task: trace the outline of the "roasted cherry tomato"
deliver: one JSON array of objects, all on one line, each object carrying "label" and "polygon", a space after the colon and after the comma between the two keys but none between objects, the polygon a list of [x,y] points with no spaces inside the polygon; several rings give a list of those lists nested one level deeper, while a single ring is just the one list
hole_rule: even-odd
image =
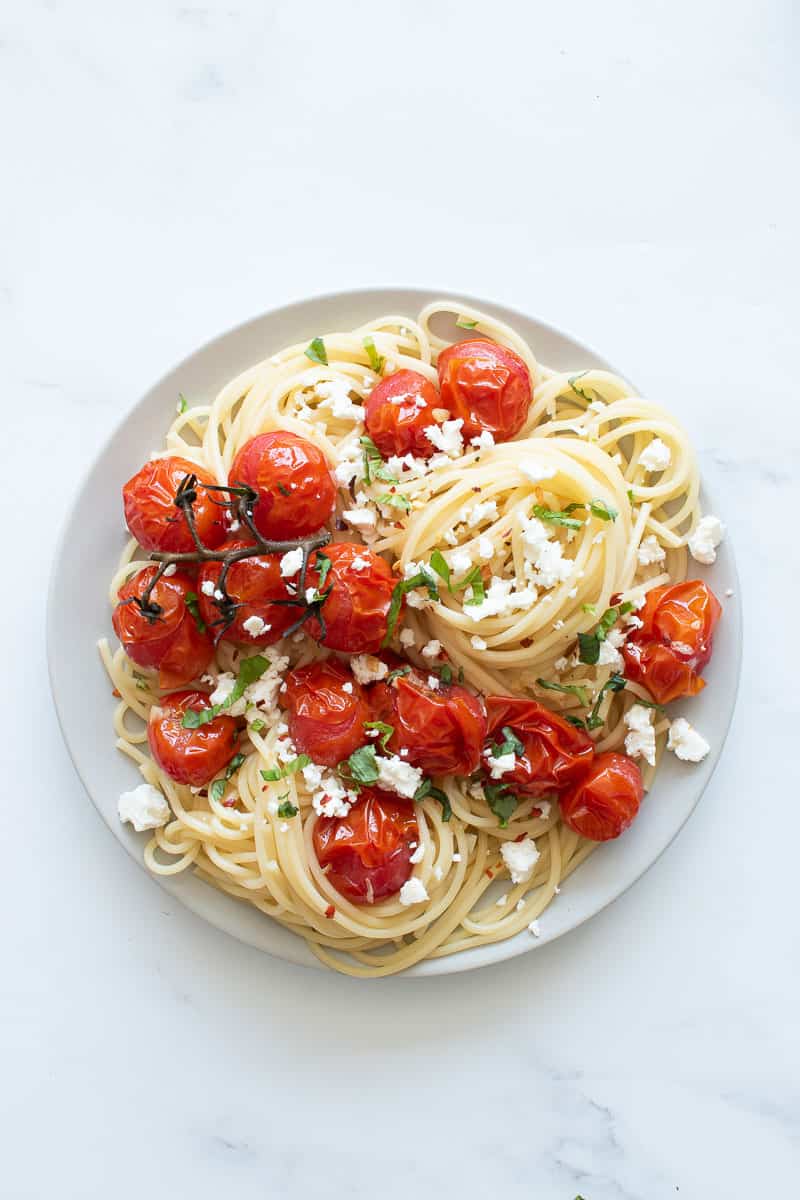
[{"label": "roasted cherry tomato", "polygon": [[213,499],[217,493],[207,491],[205,485],[216,484],[213,477],[189,461],[176,456],[149,461],[123,487],[124,515],[130,532],[145,550],[167,553],[183,553],[193,551],[195,547],[184,513],[173,501],[185,476],[194,474],[198,481],[195,500],[192,505],[196,529],[201,541],[209,548],[216,548],[226,535],[223,520],[224,509]]},{"label": "roasted cherry tomato", "polygon": [[414,871],[410,859],[419,834],[413,803],[376,788],[363,788],[347,817],[320,817],[314,826],[313,837],[315,852],[330,884],[345,897],[357,904],[370,904],[398,892]]},{"label": "roasted cherry tomato", "polygon": [[370,720],[370,712],[361,686],[346,666],[334,658],[320,662],[315,662],[291,671],[285,678],[286,690],[282,697],[289,712],[288,720],[290,737],[300,752],[308,754],[314,762],[328,766],[336,766],[366,741],[364,722]]},{"label": "roasted cherry tomato", "polygon": [[485,748],[483,758],[487,773],[491,770],[487,761],[493,745],[503,743],[502,728],[508,726],[524,746],[524,755],[517,757],[513,771],[503,773],[500,781],[516,792],[530,797],[540,797],[554,792],[560,793],[571,787],[584,777],[594,758],[593,742],[585,733],[533,700],[504,696],[489,696],[486,701],[490,744]]},{"label": "roasted cherry tomato", "polygon": [[223,714],[194,729],[184,728],[182,724],[184,715],[188,709],[198,710],[209,708],[209,696],[204,692],[187,690],[173,693],[163,698],[158,706],[152,707],[148,725],[148,739],[153,757],[163,771],[178,783],[199,787],[207,783],[222,772],[236,751],[237,723],[235,719]]},{"label": "roasted cherry tomato", "polygon": [[512,351],[490,340],[476,339],[453,344],[441,352],[438,359],[441,406],[451,411],[454,418],[463,418],[462,436],[467,440],[488,430],[497,441],[505,441],[514,436],[524,424],[532,397],[532,389],[529,371],[522,359]]},{"label": "roasted cherry tomato", "polygon": [[166,689],[182,686],[199,676],[209,664],[213,654],[213,640],[208,630],[201,631],[195,618],[187,608],[185,598],[193,593],[195,585],[187,576],[178,573],[161,577],[152,590],[146,612],[137,603],[157,571],[155,566],[144,568],[125,583],[118,593],[119,602],[112,615],[113,627],[129,658],[144,669],[159,669],[159,687]]},{"label": "roasted cherry tomato", "polygon": [[396,755],[405,749],[404,760],[428,774],[446,774],[469,775],[477,769],[487,730],[487,721],[478,698],[461,685],[453,684],[431,688],[422,674],[413,669],[409,674],[397,677],[389,683],[377,683],[368,692],[374,719],[392,725],[394,731],[387,744],[389,750]]},{"label": "roasted cherry tomato", "polygon": [[706,685],[699,673],[711,658],[714,630],[721,614],[721,606],[711,590],[702,581],[694,580],[653,589],[647,593],[645,607],[638,613],[643,625],[634,632],[623,647],[627,678],[643,684],[658,703],[667,703],[679,697],[697,694]]},{"label": "roasted cherry tomato", "polygon": [[[352,653],[373,653],[379,649],[387,631],[388,615],[396,580],[386,562],[363,545],[352,543],[329,544],[321,553],[329,559],[331,565],[322,585],[322,593],[330,591],[321,608],[325,628],[323,637],[318,620],[311,618],[306,627],[310,634],[330,649]],[[319,587],[316,553],[310,560],[306,586]]]},{"label": "roasted cherry tomato", "polygon": [[425,459],[433,454],[435,449],[423,429],[435,423],[432,413],[434,408],[441,407],[437,390],[427,378],[418,372],[404,369],[382,379],[371,392],[365,404],[365,428],[383,456],[411,454]]},{"label": "roasted cherry tomato", "polygon": [[[277,642],[297,617],[297,608],[275,603],[280,600],[289,601],[296,597],[287,590],[287,580],[280,575],[281,554],[249,557],[233,563],[227,573],[226,586],[228,594],[237,605],[235,620],[220,633],[223,640],[262,646]],[[197,586],[200,609],[203,619],[215,632],[221,628],[222,615],[213,593],[219,578],[221,567],[220,562],[205,562],[199,572]],[[219,549],[221,553],[249,545],[245,540],[232,538]],[[263,622],[265,628],[257,633],[258,622]],[[252,628],[245,627],[249,621]]]},{"label": "roasted cherry tomato", "polygon": [[580,783],[560,799],[560,809],[563,820],[569,827],[582,836],[598,842],[614,839],[630,826],[637,814],[644,794],[641,772],[631,759],[622,754],[607,752],[597,756],[588,773]]},{"label": "roasted cherry tomato", "polygon": [[283,540],[303,537],[320,529],[330,517],[334,507],[336,488],[328,463],[323,453],[310,441],[288,431],[274,431],[253,437],[239,451],[231,467],[229,476],[231,484],[245,483],[259,495],[253,511],[254,524],[265,538]]}]

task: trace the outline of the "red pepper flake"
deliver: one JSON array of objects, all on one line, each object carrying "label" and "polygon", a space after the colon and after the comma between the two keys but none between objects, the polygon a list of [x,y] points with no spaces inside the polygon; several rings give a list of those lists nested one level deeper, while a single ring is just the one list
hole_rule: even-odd
[{"label": "red pepper flake", "polygon": [[489,879],[493,879],[493,872],[488,867],[485,871],[485,873]]},{"label": "red pepper flake", "polygon": [[534,806],[531,812],[531,818],[539,818],[542,816],[542,812],[540,808]]},{"label": "red pepper flake", "polygon": [[533,639],[529,637],[521,639],[520,645],[525,648],[529,648],[533,643]]},{"label": "red pepper flake", "polygon": [[473,486],[471,490],[475,493],[480,493],[482,489],[480,486]]},{"label": "red pepper flake", "polygon": [[112,695],[116,698],[121,698],[121,694],[119,690],[115,687],[112,691]]},{"label": "red pepper flake", "polygon": [[324,914],[326,918],[330,919],[334,917],[336,909],[331,903],[326,909]]},{"label": "red pepper flake", "polygon": [[229,808],[234,808],[237,802],[236,797],[232,796],[222,802],[222,806]]},{"label": "red pepper flake", "polygon": [[515,840],[515,842],[520,842],[525,839],[526,835],[524,833],[520,833]]}]

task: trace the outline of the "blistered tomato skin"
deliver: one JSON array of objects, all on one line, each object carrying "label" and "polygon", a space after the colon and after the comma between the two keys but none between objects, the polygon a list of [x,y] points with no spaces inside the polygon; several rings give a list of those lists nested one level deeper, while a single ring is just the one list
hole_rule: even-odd
[{"label": "blistered tomato skin", "polygon": [[[265,646],[277,642],[297,617],[297,609],[276,602],[291,600],[295,598],[287,589],[287,580],[281,576],[280,568],[281,554],[248,557],[233,563],[228,570],[226,588],[228,594],[238,606],[234,621],[223,629],[220,639],[250,646]],[[203,586],[216,588],[221,569],[220,562],[205,562],[198,573],[197,592],[202,618],[211,629],[217,632],[222,628],[222,614],[212,595],[208,595]],[[268,628],[255,636],[245,628],[245,622],[258,617]],[[220,554],[242,548],[250,543],[232,538],[220,547]]]},{"label": "blistered tomato skin", "polygon": [[313,831],[314,848],[321,867],[326,868],[326,880],[342,895],[355,904],[370,904],[397,894],[414,871],[410,859],[419,834],[413,803],[377,788],[364,788],[346,818],[319,817]]},{"label": "blistered tomato skin", "polygon": [[[305,627],[311,635],[328,648],[353,654],[374,653],[379,649],[387,632],[389,611],[396,579],[386,561],[362,545],[354,543],[329,544],[321,553],[330,559],[331,566],[323,585],[322,592],[330,591],[321,608],[325,626],[324,638],[319,622],[312,618]],[[318,588],[317,554],[310,559],[306,586]],[[366,560],[366,568],[360,565]]]},{"label": "blistered tomato skin", "polygon": [[207,667],[213,655],[213,640],[208,630],[201,632],[186,605],[186,596],[194,590],[193,581],[181,573],[161,577],[152,590],[149,601],[162,610],[154,619],[148,619],[137,604],[130,602],[135,597],[141,598],[158,570],[155,566],[145,568],[132,577],[118,592],[119,602],[112,615],[112,625],[130,660],[146,670],[159,670],[159,686],[163,689],[180,687],[199,677]]},{"label": "blistered tomato skin", "polygon": [[286,690],[282,697],[288,712],[289,734],[298,751],[309,755],[315,763],[333,767],[347,758],[366,741],[365,722],[370,720],[370,712],[361,686],[347,667],[335,658],[293,669],[285,678]]},{"label": "blistered tomato skin", "polygon": [[597,755],[590,770],[582,782],[560,799],[561,817],[569,827],[582,836],[597,842],[615,839],[630,826],[638,813],[644,794],[644,789],[641,774],[635,763],[625,755],[609,752]]},{"label": "blistered tomato skin", "polygon": [[394,731],[387,744],[389,750],[398,756],[404,750],[403,759],[429,775],[452,774],[467,776],[478,768],[487,730],[487,721],[480,700],[462,685],[454,684],[431,688],[422,674],[413,669],[409,674],[397,677],[389,683],[378,683],[369,689],[368,696],[374,719],[392,725]]},{"label": "blistered tomato skin", "polygon": [[245,483],[259,495],[253,511],[254,524],[265,539],[286,540],[304,537],[317,531],[329,520],[334,508],[336,488],[327,459],[313,443],[289,431],[274,431],[253,437],[241,448],[231,467],[229,478],[230,484]]},{"label": "blistered tomato skin", "polygon": [[237,724],[235,719],[225,715],[219,715],[206,724],[194,729],[187,729],[181,724],[187,709],[200,710],[210,706],[207,693],[188,690],[166,695],[151,711],[148,726],[148,739],[153,758],[165,773],[180,784],[199,787],[205,785],[222,772],[236,752]]},{"label": "blistered tomato skin", "polygon": [[184,553],[193,551],[195,547],[184,513],[173,501],[183,479],[193,473],[198,479],[197,495],[193,508],[196,529],[201,541],[209,548],[214,549],[224,540],[223,509],[212,499],[217,494],[205,490],[205,486],[216,482],[212,476],[188,460],[176,456],[152,460],[146,464],[123,486],[123,503],[126,523],[131,533],[144,550],[168,553]]},{"label": "blistered tomato skin", "polygon": [[721,614],[719,601],[704,582],[696,579],[653,589],[647,593],[645,606],[637,613],[643,625],[635,630],[623,647],[627,678],[642,684],[658,703],[665,704],[680,697],[696,695],[706,685],[699,673],[711,659],[714,631]]},{"label": "blistered tomato skin", "polygon": [[438,361],[441,406],[449,410],[454,418],[461,418],[464,423],[461,431],[465,441],[487,430],[499,442],[512,438],[524,425],[532,397],[532,387],[529,371],[522,359],[512,351],[489,340],[476,339],[452,344],[440,353]]},{"label": "blistered tomato skin", "polygon": [[438,393],[434,385],[419,372],[403,369],[381,380],[372,391],[365,403],[365,429],[385,459],[395,454],[400,456],[410,453],[416,457],[427,458],[433,454],[435,449],[423,430],[434,423],[433,409],[441,407]]},{"label": "blistered tomato skin", "polygon": [[509,726],[523,746],[524,754],[516,758],[514,770],[502,774],[501,781],[514,791],[527,796],[540,797],[553,793],[560,793],[573,786],[585,776],[594,759],[594,747],[590,737],[535,701],[507,696],[490,696],[486,699],[489,743],[484,750],[483,761],[487,776],[492,769],[488,760],[492,746],[503,742],[502,727]]}]

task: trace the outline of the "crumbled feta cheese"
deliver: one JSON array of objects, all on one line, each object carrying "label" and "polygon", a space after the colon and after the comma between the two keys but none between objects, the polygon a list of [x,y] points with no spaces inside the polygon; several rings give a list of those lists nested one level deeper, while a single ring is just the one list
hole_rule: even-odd
[{"label": "crumbled feta cheese", "polygon": [[487,647],[487,643],[484,639],[477,635],[473,635],[470,640],[472,648],[479,651],[484,651]]},{"label": "crumbled feta cheese", "polygon": [[734,590],[729,588],[725,590],[724,594],[726,598],[730,598],[734,596]]},{"label": "crumbled feta cheese", "polygon": [[509,894],[505,893],[496,900],[495,905],[498,907],[503,907],[507,903]]},{"label": "crumbled feta cheese", "polygon": [[530,480],[535,483],[554,477],[557,473],[556,468],[551,465],[544,460],[530,457],[519,466],[520,471]]},{"label": "crumbled feta cheese", "polygon": [[515,911],[519,912],[523,910],[525,906],[525,900],[520,898],[515,907]]},{"label": "crumbled feta cheese", "polygon": [[280,560],[280,573],[282,577],[287,578],[291,577],[297,574],[302,566],[303,556],[303,549],[299,547],[284,554]]},{"label": "crumbled feta cheese", "polygon": [[491,770],[491,778],[496,779],[501,778],[503,774],[514,770],[515,766],[515,756],[512,750],[507,753],[496,757],[491,754],[487,755],[487,763]]},{"label": "crumbled feta cheese", "polygon": [[440,685],[440,681],[438,677],[434,675],[429,675],[427,679],[427,683],[428,687],[432,690],[438,690]]},{"label": "crumbled feta cheese", "polygon": [[422,647],[421,653],[424,658],[433,659],[437,658],[441,652],[441,642],[433,638]]},{"label": "crumbled feta cheese", "polygon": [[389,671],[388,666],[378,658],[369,654],[354,655],[350,662],[350,666],[357,680],[364,685],[385,678]]},{"label": "crumbled feta cheese", "polygon": [[505,866],[509,870],[512,883],[516,884],[527,882],[531,877],[540,855],[533,839],[526,837],[520,842],[504,842],[501,848],[501,853]]},{"label": "crumbled feta cheese", "polygon": [[669,731],[667,747],[674,752],[680,760],[692,762],[699,762],[709,753],[710,745],[702,736],[686,719],[679,717],[672,721]]},{"label": "crumbled feta cheese", "polygon": [[534,920],[528,924],[528,930],[533,936],[538,937],[540,936],[540,926],[538,920]]},{"label": "crumbled feta cheese", "polygon": [[561,673],[568,669],[569,665],[569,658],[566,656],[562,656],[554,661],[554,668],[557,672]]},{"label": "crumbled feta cheese", "polygon": [[453,853],[452,858],[453,863],[460,863],[462,860],[460,853]]},{"label": "crumbled feta cheese", "polygon": [[450,546],[456,546],[458,543],[458,537],[453,528],[443,531],[442,537],[445,543]]},{"label": "crumbled feta cheese", "polygon": [[470,554],[463,550],[459,550],[452,554],[450,562],[451,567],[454,573],[458,575],[463,575],[470,571],[472,564],[472,560]]},{"label": "crumbled feta cheese", "polygon": [[376,513],[371,509],[364,507],[360,507],[355,509],[350,509],[343,511],[342,516],[345,521],[351,526],[359,530],[368,530],[375,527],[377,520]]},{"label": "crumbled feta cheese", "polygon": [[551,802],[547,800],[538,800],[536,804],[540,811],[540,819],[545,820],[549,818],[551,810]]},{"label": "crumbled feta cheese", "polygon": [[370,568],[370,560],[364,556],[358,555],[351,560],[351,569],[356,572],[361,572]]},{"label": "crumbled feta cheese", "polygon": [[619,652],[607,638],[600,642],[599,651],[599,655],[597,665],[602,666],[611,666],[614,672],[622,671],[624,668],[624,662]]},{"label": "crumbled feta cheese", "polygon": [[364,416],[364,408],[350,400],[351,382],[339,379],[318,382],[315,386],[316,393],[323,398],[319,407],[329,407],[334,418],[347,420],[362,421]]},{"label": "crumbled feta cheese", "polygon": [[484,430],[478,435],[470,439],[470,445],[480,449],[489,449],[495,446],[495,440],[493,435],[489,430]]},{"label": "crumbled feta cheese", "polygon": [[412,798],[422,782],[423,776],[422,770],[414,767],[397,756],[377,758],[378,772],[377,785],[407,798]]},{"label": "crumbled feta cheese", "polygon": [[323,775],[319,790],[312,795],[312,805],[316,813],[321,816],[342,817],[347,816],[352,805],[357,800],[357,795],[347,790],[335,775],[329,773]]},{"label": "crumbled feta cheese", "polygon": [[472,529],[484,521],[496,519],[498,514],[497,503],[493,498],[476,504],[470,509],[467,515],[467,525]]},{"label": "crumbled feta cheese", "polygon": [[267,623],[259,616],[254,614],[242,622],[242,627],[251,637],[256,638],[267,632],[271,629],[271,625]]},{"label": "crumbled feta cheese", "polygon": [[312,791],[321,787],[323,778],[323,771],[322,767],[312,762],[302,768],[302,772],[306,786]]},{"label": "crumbled feta cheese", "polygon": [[564,557],[562,544],[557,540],[551,540],[549,533],[544,524],[537,518],[520,514],[524,555],[534,565],[531,577],[538,586],[549,589],[566,580],[571,574],[574,568],[574,561]]},{"label": "crumbled feta cheese", "polygon": [[446,421],[440,426],[433,424],[424,427],[424,432],[434,448],[442,452],[451,458],[458,457],[463,451],[463,439],[460,431],[463,425],[463,419]]},{"label": "crumbled feta cheese", "polygon": [[404,647],[409,648],[415,645],[416,639],[413,629],[407,628],[401,629],[399,636],[400,644]]},{"label": "crumbled feta cheese", "polygon": [[[272,647],[266,647],[261,652],[270,661],[270,666],[261,677],[246,688],[243,697],[227,710],[232,715],[240,715],[249,703],[270,712],[275,710],[278,691],[283,682],[282,677],[289,665],[289,657],[278,654]],[[241,703],[243,708],[239,709]]]},{"label": "crumbled feta cheese", "polygon": [[409,607],[416,609],[422,609],[428,606],[428,597],[417,591],[412,591],[408,593],[407,592],[406,601]]},{"label": "crumbled feta cheese", "polygon": [[650,535],[641,542],[638,551],[638,560],[640,564],[645,566],[659,563],[664,561],[666,557],[665,550],[658,541],[655,535]]},{"label": "crumbled feta cheese", "polygon": [[408,860],[410,864],[415,864],[419,862],[424,858],[425,848],[422,842],[419,842]]},{"label": "crumbled feta cheese", "polygon": [[305,589],[305,601],[307,605],[312,605],[317,599],[317,588],[310,586]]},{"label": "crumbled feta cheese", "polygon": [[175,563],[169,563],[165,568],[163,572],[163,577],[169,577],[175,574],[177,568]]},{"label": "crumbled feta cheese", "polygon": [[433,875],[437,882],[443,878],[443,871],[441,867],[437,864],[433,869]]},{"label": "crumbled feta cheese", "polygon": [[409,906],[423,902],[429,899],[427,891],[421,880],[417,876],[413,876],[403,884],[400,891],[399,896],[400,903],[405,906]]},{"label": "crumbled feta cheese", "polygon": [[710,565],[716,561],[716,549],[723,540],[726,532],[724,524],[711,514],[702,518],[688,540],[688,548],[693,558],[700,563]]},{"label": "crumbled feta cheese", "polygon": [[213,597],[215,592],[215,583],[209,579],[202,582],[200,590],[205,595],[209,597]]},{"label": "crumbled feta cheese", "polygon": [[170,818],[171,811],[165,797],[159,789],[148,783],[142,783],[132,790],[121,793],[118,802],[118,814],[121,821],[131,823],[136,831],[139,832],[164,826]]},{"label": "crumbled feta cheese", "polygon": [[646,472],[661,472],[669,466],[671,461],[671,451],[669,446],[656,436],[648,445],[640,456],[638,463]]},{"label": "crumbled feta cheese", "polygon": [[[512,590],[514,580],[501,578],[493,577],[482,601],[478,604],[465,604],[463,611],[475,621],[488,617],[507,613],[519,609],[531,608],[538,598],[537,589],[530,587],[520,590]],[[472,588],[463,593],[465,601],[472,600]]]},{"label": "crumbled feta cheese", "polygon": [[483,535],[479,538],[478,545],[478,554],[480,559],[484,561],[489,561],[494,557],[495,551],[494,545],[492,541],[489,537]]},{"label": "crumbled feta cheese", "polygon": [[653,710],[635,703],[626,713],[624,719],[625,725],[629,731],[625,738],[625,751],[632,758],[643,757],[648,764],[655,767],[655,756],[656,752],[655,733],[653,725]]}]

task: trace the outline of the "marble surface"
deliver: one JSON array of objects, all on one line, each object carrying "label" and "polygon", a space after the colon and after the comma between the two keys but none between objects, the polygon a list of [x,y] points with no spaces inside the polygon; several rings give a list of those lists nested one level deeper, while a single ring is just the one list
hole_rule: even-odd
[{"label": "marble surface", "polygon": [[[798,566],[793,530],[800,453],[795,388],[798,231],[796,12],[774,0],[521,4],[437,3],[137,3],[30,1],[0,10],[3,171],[0,287],[4,493],[14,526],[5,528],[2,864],[4,951],[0,1045],[2,1056],[3,1195],[11,1198],[257,1195],[402,1198],[455,1192],[541,1200],[709,1200],[798,1194],[800,1121],[793,720],[798,716],[792,646]],[[246,316],[307,293],[368,283],[411,283],[484,294],[534,312],[593,343],[686,421],[737,547],[747,628],[741,695],[728,748],[701,806],[673,847],[635,888],[587,926],[532,956],[463,977],[366,985],[285,966],[226,939],[168,900],[108,836],[83,793],[62,746],[47,690],[42,614],[56,522],[110,428],[152,379],[202,340]]]}]

